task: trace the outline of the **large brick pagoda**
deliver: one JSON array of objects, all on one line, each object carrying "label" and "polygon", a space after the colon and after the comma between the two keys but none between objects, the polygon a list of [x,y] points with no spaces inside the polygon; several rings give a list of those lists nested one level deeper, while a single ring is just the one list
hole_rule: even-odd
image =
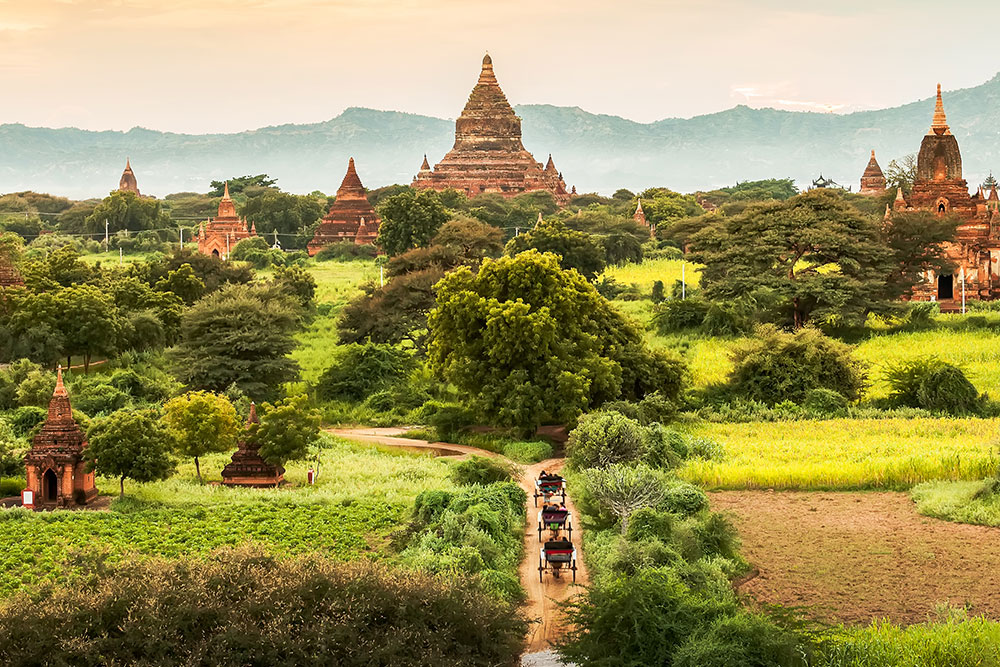
[{"label": "large brick pagoda", "polygon": [[882,171],[876,159],[875,151],[873,148],[869,162],[861,178],[859,193],[863,195],[870,195],[874,196],[883,194],[886,189],[886,180]]},{"label": "large brick pagoda", "polygon": [[[223,484],[229,486],[264,487],[273,487],[279,485],[284,479],[284,467],[272,465],[262,459],[259,452],[259,444],[255,442],[251,433],[239,443],[237,451],[233,454],[231,462],[224,467],[222,471]],[[256,411],[255,405],[251,404],[247,425],[249,427],[260,423]]]},{"label": "large brick pagoda", "polygon": [[135,175],[130,165],[130,160],[127,158],[126,166],[121,177],[118,190],[124,192],[131,192],[137,195],[141,196]]},{"label": "large brick pagoda", "polygon": [[349,162],[347,171],[328,214],[322,219],[313,239],[307,246],[309,255],[313,256],[324,247],[333,243],[344,242],[359,244],[373,244],[379,232],[380,219],[369,201],[364,187],[359,177],[352,157]]},{"label": "large brick pagoda", "polygon": [[1000,206],[995,183],[990,184],[988,198],[980,187],[975,195],[970,195],[967,181],[963,178],[962,159],[957,140],[950,130],[944,110],[940,85],[938,85],[934,115],[930,129],[923,138],[918,155],[916,177],[908,197],[899,189],[890,211],[887,211],[886,224],[892,224],[892,215],[905,211],[929,211],[939,215],[955,215],[959,221],[954,240],[943,244],[946,256],[954,265],[953,273],[936,275],[932,270],[925,271],[921,281],[912,289],[912,300],[939,301],[942,310],[953,311],[961,308],[963,281],[966,300],[990,300],[1000,297]]},{"label": "large brick pagoda", "polygon": [[227,182],[225,186],[223,197],[219,205],[217,217],[201,224],[196,238],[198,251],[204,254],[223,258],[227,258],[238,242],[251,237],[257,236],[255,223],[249,227],[247,221],[237,215],[234,201],[231,199]]},{"label": "large brick pagoda", "polygon": [[432,169],[426,159],[412,184],[415,188],[442,190],[451,188],[463,192],[469,197],[490,192],[511,196],[533,191],[550,191],[559,204],[568,202],[570,194],[550,155],[547,164],[543,167],[524,147],[522,141],[521,120],[515,113],[498,84],[490,56],[486,55],[483,60],[481,73],[464,109],[456,121],[456,136],[453,148]]},{"label": "large brick pagoda", "polygon": [[49,404],[47,418],[40,432],[34,437],[31,448],[25,458],[26,478],[26,488],[34,493],[34,507],[39,508],[54,508],[88,504],[98,496],[93,472],[87,472],[83,454],[87,441],[83,432],[73,417],[69,395],[63,383],[61,367],[57,370],[57,383]]}]

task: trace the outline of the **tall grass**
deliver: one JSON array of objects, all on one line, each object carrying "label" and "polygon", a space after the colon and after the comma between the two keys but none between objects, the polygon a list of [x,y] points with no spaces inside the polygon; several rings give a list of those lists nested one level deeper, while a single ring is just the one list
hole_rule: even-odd
[{"label": "tall grass", "polygon": [[865,628],[843,628],[821,651],[814,664],[818,667],[995,667],[1000,664],[1000,625],[980,616],[965,621],[915,625],[903,627],[887,622],[877,622]]},{"label": "tall grass", "polygon": [[927,480],[974,480],[995,474],[999,468],[995,441],[1000,423],[997,419],[916,419],[840,419],[836,420],[705,425],[697,429],[697,433],[723,443],[724,457],[721,461],[689,460],[680,471],[682,477],[710,488],[744,489],[763,488],[788,489],[905,489]]},{"label": "tall grass", "polygon": [[918,512],[925,515],[957,522],[990,526],[1000,526],[1000,493],[983,493],[985,485],[991,481],[985,482],[981,481],[939,482],[929,482],[918,485],[912,489],[911,495],[916,503]]},{"label": "tall grass", "polygon": [[682,278],[682,264],[685,264],[683,271],[689,289],[698,285],[700,273],[698,265],[681,260],[660,259],[645,261],[639,264],[627,264],[623,266],[613,266],[606,269],[602,276],[612,278],[622,284],[637,284],[643,292],[650,292],[654,282],[658,280],[662,281],[668,295],[673,284]]}]

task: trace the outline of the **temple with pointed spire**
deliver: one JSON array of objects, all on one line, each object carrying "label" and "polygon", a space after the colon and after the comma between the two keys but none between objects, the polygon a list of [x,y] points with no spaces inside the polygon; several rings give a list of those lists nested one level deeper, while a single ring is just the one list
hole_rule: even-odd
[{"label": "temple with pointed spire", "polygon": [[255,223],[249,225],[245,218],[241,218],[237,213],[235,203],[230,195],[227,181],[224,187],[224,193],[219,205],[217,216],[202,223],[196,236],[197,248],[199,252],[224,259],[228,258],[236,244],[245,239],[257,236]]},{"label": "temple with pointed spire", "polygon": [[381,221],[368,199],[365,189],[358,175],[353,156],[349,160],[347,171],[328,213],[320,222],[313,239],[307,245],[309,255],[313,256],[326,246],[335,243],[373,244],[378,235]]},{"label": "temple with pointed spire", "polygon": [[456,123],[455,142],[453,147],[432,170],[426,158],[412,185],[416,188],[438,190],[455,189],[471,197],[485,193],[496,193],[510,197],[533,191],[550,191],[558,204],[568,203],[570,194],[560,172],[556,168],[551,154],[543,167],[525,148],[522,142],[521,121],[507,100],[495,76],[491,57],[487,54],[483,60],[479,79]]},{"label": "temple with pointed spire", "polygon": [[61,365],[57,371],[56,385],[49,403],[46,420],[38,434],[32,439],[32,446],[25,458],[26,488],[33,493],[34,507],[38,509],[50,509],[86,505],[93,501],[98,495],[93,471],[88,473],[84,453],[88,443],[82,429],[73,417],[69,394],[63,382]]},{"label": "temple with pointed spire", "polygon": [[872,149],[870,159],[861,179],[859,194],[874,196],[884,194],[886,190],[886,180],[883,172],[877,162],[874,149]]},{"label": "temple with pointed spire", "polygon": [[246,425],[246,435],[238,444],[237,450],[233,455],[230,463],[225,466],[222,471],[222,484],[229,486],[240,486],[261,488],[279,486],[284,480],[284,467],[270,464],[261,457],[259,450],[259,445],[256,441],[254,431],[256,426],[260,424],[255,405],[251,402],[249,415]]},{"label": "temple with pointed spire", "polygon": [[131,192],[138,196],[141,196],[137,183],[137,180],[130,164],[130,159],[127,158],[125,168],[120,179],[118,190],[122,192]]},{"label": "temple with pointed spire", "polygon": [[940,83],[938,83],[931,125],[921,142],[917,158],[915,179],[908,196],[898,187],[887,222],[891,224],[892,216],[905,211],[926,211],[941,216],[953,216],[958,223],[954,239],[942,244],[945,256],[954,267],[950,272],[937,274],[928,269],[909,295],[912,300],[938,301],[943,312],[961,310],[963,297],[968,300],[989,300],[1000,298],[1000,215],[991,204],[991,199],[1000,205],[994,188],[988,195],[981,186],[975,194],[970,194],[968,184],[963,175],[962,158],[957,139],[951,131],[945,111]]}]

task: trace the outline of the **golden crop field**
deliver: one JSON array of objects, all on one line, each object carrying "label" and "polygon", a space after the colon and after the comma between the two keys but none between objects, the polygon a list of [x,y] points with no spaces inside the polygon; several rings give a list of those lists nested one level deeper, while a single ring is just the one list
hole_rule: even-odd
[{"label": "golden crop field", "polygon": [[[675,281],[681,280],[682,274],[682,260],[661,259],[645,261],[640,264],[632,264],[608,267],[601,277],[609,277],[624,285],[635,284],[646,293],[650,292],[655,281],[660,279],[668,293]],[[687,261],[684,271],[686,281],[689,286],[697,286],[699,279],[699,266]]]},{"label": "golden crop field", "polygon": [[1000,434],[1000,419],[843,419],[819,421],[773,422],[738,424],[710,424],[697,427],[694,433],[722,443],[726,455],[724,460],[716,462],[693,460],[686,463],[679,472],[682,477],[709,488],[742,489],[903,489],[927,480],[972,480],[995,474],[998,469],[998,438]]}]

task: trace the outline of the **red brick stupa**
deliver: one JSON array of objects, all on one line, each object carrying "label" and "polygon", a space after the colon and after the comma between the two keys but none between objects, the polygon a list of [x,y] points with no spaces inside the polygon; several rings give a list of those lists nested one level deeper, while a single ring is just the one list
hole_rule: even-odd
[{"label": "red brick stupa", "polygon": [[859,193],[863,195],[880,195],[885,193],[886,189],[886,180],[882,171],[876,159],[874,150],[873,148],[869,162],[861,178]]},{"label": "red brick stupa", "polygon": [[456,138],[453,148],[432,170],[426,160],[412,183],[415,188],[439,190],[452,189],[464,192],[469,197],[489,192],[512,196],[532,191],[550,191],[559,204],[568,202],[570,194],[550,155],[546,165],[536,162],[534,158],[524,147],[522,141],[521,121],[507,100],[495,77],[491,57],[487,54],[483,60],[481,74],[462,113],[456,121]]},{"label": "red brick stupa", "polygon": [[25,458],[26,478],[26,488],[34,493],[34,507],[42,509],[86,505],[98,496],[93,472],[86,472],[86,463],[83,458],[83,452],[87,445],[86,437],[72,415],[72,410],[68,393],[63,383],[61,367],[58,368],[56,386],[49,404],[47,418],[40,432],[34,437],[31,448]]},{"label": "red brick stupa", "polygon": [[356,171],[353,156],[349,161],[347,171],[328,214],[322,219],[313,239],[307,246],[309,255],[313,256],[324,247],[333,243],[344,242],[359,244],[372,244],[378,235],[380,220],[368,199],[363,185]]},{"label": "red brick stupa", "polygon": [[[283,482],[284,467],[271,465],[262,459],[259,453],[259,445],[253,439],[253,435],[249,435],[240,442],[231,462],[225,466],[222,472],[223,484],[229,486],[264,487],[274,487]],[[260,423],[256,411],[255,405],[251,404],[249,417],[247,423],[248,428]]]},{"label": "red brick stupa", "polygon": [[204,254],[218,257],[227,258],[236,244],[240,241],[257,235],[255,224],[248,228],[247,221],[237,215],[234,203],[230,196],[227,182],[225,186],[224,194],[219,206],[217,217],[202,224],[196,237],[198,251]]},{"label": "red brick stupa", "polygon": [[133,171],[130,165],[130,160],[127,158],[126,166],[121,177],[118,190],[124,192],[131,192],[137,195],[142,196],[137,185],[137,180]]},{"label": "red brick stupa", "polygon": [[24,287],[25,284],[21,275],[10,258],[0,252],[0,288],[20,287]]}]

